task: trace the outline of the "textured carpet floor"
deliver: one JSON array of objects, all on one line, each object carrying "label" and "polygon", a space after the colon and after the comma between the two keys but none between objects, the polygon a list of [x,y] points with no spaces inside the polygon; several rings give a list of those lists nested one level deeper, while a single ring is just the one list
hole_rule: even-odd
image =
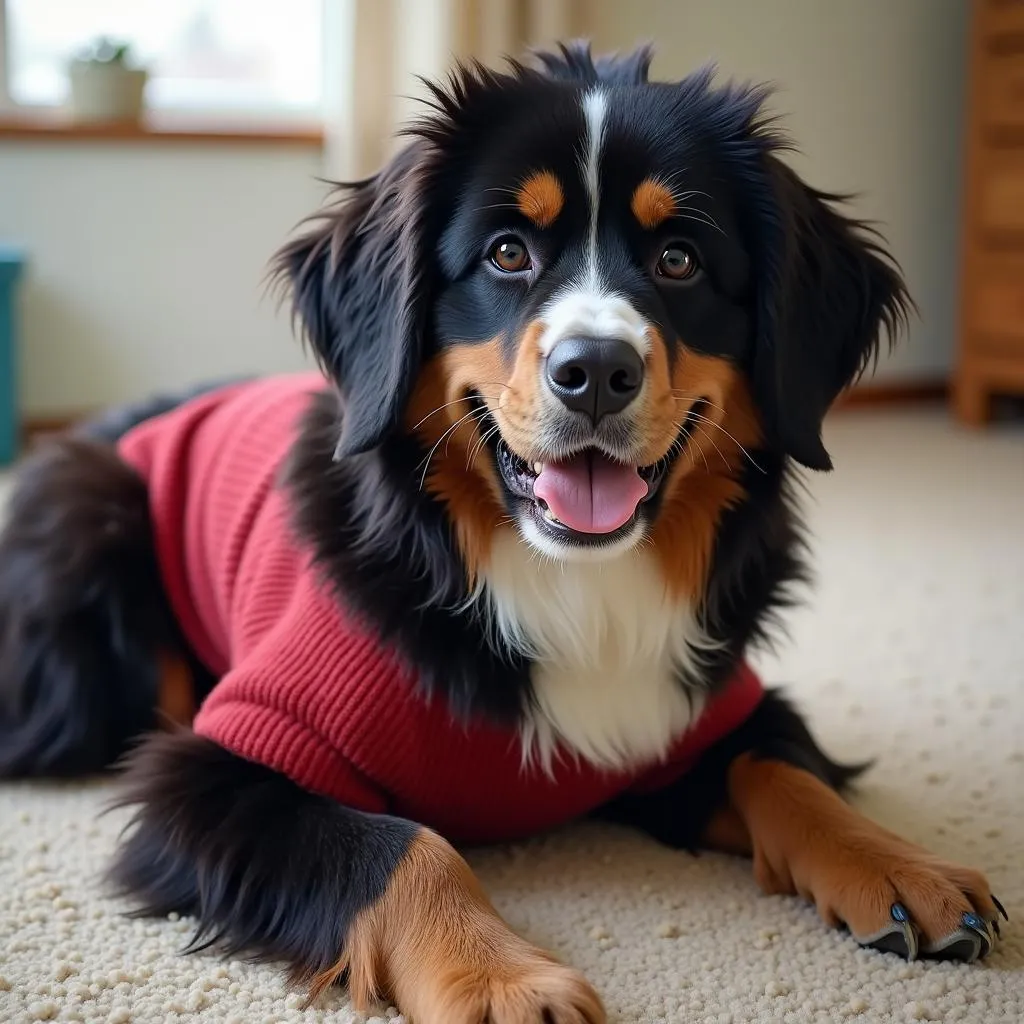
[{"label": "textured carpet floor", "polygon": [[[470,858],[512,925],[588,972],[617,1022],[700,1022],[963,1021],[1024,1022],[1024,471],[1024,437],[1020,433],[962,434],[936,412],[838,417],[828,431],[838,471],[813,482],[809,503],[820,576],[814,605],[792,616],[792,638],[758,661],[772,680],[787,680],[830,750],[847,758],[877,757],[857,799],[871,815],[941,853],[983,867],[1012,915],[1002,945],[984,966],[907,965],[895,958],[858,950],[798,900],[758,896],[747,863],[718,855],[692,859],[619,830],[580,825],[529,844],[474,853]],[[301,1011],[302,996],[287,990],[278,971],[206,956],[178,957],[192,927],[187,920],[128,921],[124,905],[103,895],[95,877],[112,849],[122,818],[96,816],[110,792],[106,785],[0,785],[0,1021],[225,1022],[358,1021],[339,992],[320,1010]],[[397,1017],[383,1007],[374,1021]]]}]

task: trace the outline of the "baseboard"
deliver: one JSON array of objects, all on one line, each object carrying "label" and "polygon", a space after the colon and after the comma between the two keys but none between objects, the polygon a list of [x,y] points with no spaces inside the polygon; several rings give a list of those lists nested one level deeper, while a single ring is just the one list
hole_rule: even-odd
[{"label": "baseboard", "polygon": [[948,400],[950,389],[949,381],[943,379],[882,382],[856,386],[839,398],[835,406],[836,410],[906,405],[943,402]]},{"label": "baseboard", "polygon": [[22,421],[21,434],[23,443],[26,448],[46,436],[63,433],[84,419],[88,418],[88,414],[78,413],[68,413],[64,414],[53,414],[45,416],[27,416]]}]

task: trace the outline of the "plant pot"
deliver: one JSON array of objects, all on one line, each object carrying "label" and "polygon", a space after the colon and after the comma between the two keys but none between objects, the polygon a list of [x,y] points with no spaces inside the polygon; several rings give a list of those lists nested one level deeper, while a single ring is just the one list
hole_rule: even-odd
[{"label": "plant pot", "polygon": [[146,70],[131,68],[118,64],[107,64],[85,61],[73,61],[69,68],[71,111],[73,120],[83,122],[136,122],[140,120],[144,107],[144,95],[148,74]]}]

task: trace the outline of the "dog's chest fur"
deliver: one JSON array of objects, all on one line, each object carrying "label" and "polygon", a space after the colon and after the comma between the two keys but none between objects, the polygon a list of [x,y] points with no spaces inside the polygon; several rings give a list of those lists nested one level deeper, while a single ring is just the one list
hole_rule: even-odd
[{"label": "dog's chest fur", "polygon": [[656,761],[666,754],[672,742],[699,715],[703,702],[700,654],[712,646],[690,605],[670,600],[653,554],[640,548],[605,562],[557,562],[537,556],[509,529],[497,534],[479,593],[500,643],[531,658],[535,708],[525,717],[522,730],[524,758],[535,759],[549,770],[559,748],[606,769],[624,769]]}]

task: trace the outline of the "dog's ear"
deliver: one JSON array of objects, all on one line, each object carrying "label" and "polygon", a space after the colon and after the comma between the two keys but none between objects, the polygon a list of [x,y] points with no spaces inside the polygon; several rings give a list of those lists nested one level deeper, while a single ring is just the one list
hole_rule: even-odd
[{"label": "dog's ear", "polygon": [[339,388],[343,402],[342,430],[336,457],[366,452],[380,444],[399,423],[422,361],[427,301],[424,268],[429,262],[426,250],[421,143],[413,142],[397,155],[382,172],[362,182],[338,186],[335,200],[312,218],[313,227],[280,250],[273,265],[276,278],[290,288],[294,310],[319,363]]},{"label": "dog's ear", "polygon": [[839,393],[856,380],[877,355],[883,334],[893,343],[912,306],[895,263],[864,223],[842,216],[835,207],[843,198],[811,190],[775,155],[766,158],[771,192],[770,213],[762,213],[762,243],[759,260],[758,331],[753,367],[754,388],[770,434],[781,449],[807,467],[818,470],[831,469],[831,460],[821,440],[822,420]]}]

